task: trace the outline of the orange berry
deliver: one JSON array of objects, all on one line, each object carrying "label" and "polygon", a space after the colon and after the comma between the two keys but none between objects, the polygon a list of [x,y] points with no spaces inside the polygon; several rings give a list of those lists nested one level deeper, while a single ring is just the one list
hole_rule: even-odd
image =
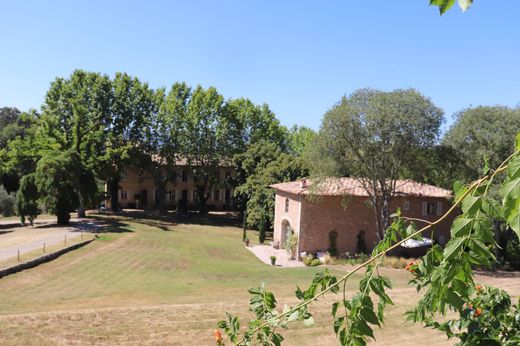
[{"label": "orange berry", "polygon": [[220,343],[222,340],[223,339],[221,334],[219,330],[214,330],[214,336],[217,343]]},{"label": "orange berry", "polygon": [[480,308],[476,308],[474,315],[476,317],[480,316],[482,314],[482,310]]},{"label": "orange berry", "polygon": [[476,285],[475,289],[478,291],[482,290],[482,286],[480,285]]}]

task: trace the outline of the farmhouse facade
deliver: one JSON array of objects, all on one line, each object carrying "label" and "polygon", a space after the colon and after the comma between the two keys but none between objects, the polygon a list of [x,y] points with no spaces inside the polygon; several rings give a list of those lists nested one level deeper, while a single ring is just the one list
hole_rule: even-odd
[{"label": "farmhouse facade", "polygon": [[[132,167],[127,167],[124,172],[120,182],[118,191],[119,197],[119,207],[127,209],[152,209],[157,208],[158,194],[153,178],[148,172]],[[183,161],[177,163],[173,173],[173,179],[167,186],[166,201],[169,209],[173,210],[178,207],[182,200],[189,209],[193,209],[197,203],[197,195],[194,180],[193,169]],[[216,169],[217,181],[208,193],[207,205],[210,209],[217,210],[227,210],[232,208],[233,200],[233,188],[230,181],[234,174],[233,168],[224,165]],[[110,202],[108,199],[105,204],[110,208]]]},{"label": "farmhouse facade", "polygon": [[[356,178],[329,178],[311,188],[312,182],[306,179],[298,181],[275,184],[271,186],[276,192],[273,246],[283,248],[290,230],[298,235],[298,258],[302,252],[313,253],[320,251],[326,251],[330,246],[329,236],[333,231],[337,235],[336,240],[338,254],[353,254],[365,251],[371,251],[378,242],[377,230],[374,212],[367,192]],[[430,185],[420,183],[410,180],[399,180],[396,184],[396,192],[390,204],[390,213],[394,213],[399,207],[403,216],[417,218],[428,221],[434,221],[450,207],[451,191]],[[453,216],[436,226],[433,232],[427,232],[423,235],[442,245],[448,241],[450,234],[450,228],[454,217]],[[416,222],[418,227],[425,226],[423,222]]]}]

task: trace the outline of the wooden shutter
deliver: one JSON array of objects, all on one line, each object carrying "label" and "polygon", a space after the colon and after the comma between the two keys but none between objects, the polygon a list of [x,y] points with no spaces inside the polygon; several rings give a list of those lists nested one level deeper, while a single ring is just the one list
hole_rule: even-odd
[{"label": "wooden shutter", "polygon": [[436,215],[439,216],[443,214],[443,202],[437,202],[436,209]]}]

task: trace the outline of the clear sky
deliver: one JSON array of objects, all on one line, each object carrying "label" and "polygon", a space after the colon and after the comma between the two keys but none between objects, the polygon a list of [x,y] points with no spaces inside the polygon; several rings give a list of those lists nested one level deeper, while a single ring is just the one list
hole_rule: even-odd
[{"label": "clear sky", "polygon": [[456,7],[440,18],[436,8],[428,6],[428,0],[372,1],[347,0],[329,1],[250,0],[178,1],[79,1],[1,0],[0,5],[0,106],[15,106],[23,110],[40,107],[49,84],[56,76],[67,76],[76,68],[113,74],[117,71],[127,72],[149,82],[152,87],[167,86],[176,81],[185,81],[191,85],[215,86],[226,98],[247,97],[258,103],[268,103],[285,125],[301,124],[318,129],[323,115],[342,96],[364,86],[386,90],[413,87],[429,97],[446,112],[447,124],[451,122],[452,114],[471,105],[517,105],[520,100],[520,0],[475,0],[473,7],[464,14]]}]

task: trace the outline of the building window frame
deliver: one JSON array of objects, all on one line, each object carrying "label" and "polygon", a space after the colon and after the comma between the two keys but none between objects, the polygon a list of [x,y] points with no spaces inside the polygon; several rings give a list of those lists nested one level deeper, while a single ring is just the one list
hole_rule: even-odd
[{"label": "building window frame", "polygon": [[289,212],[290,204],[290,199],[287,197],[286,196],[285,203],[285,213],[288,213]]}]

